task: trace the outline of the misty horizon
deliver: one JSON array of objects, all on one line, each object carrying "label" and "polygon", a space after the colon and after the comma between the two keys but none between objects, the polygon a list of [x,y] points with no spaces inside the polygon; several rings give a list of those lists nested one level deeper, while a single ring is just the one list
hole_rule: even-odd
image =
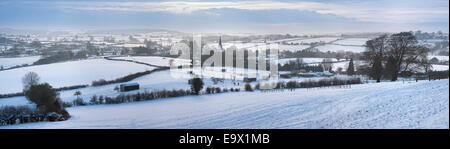
[{"label": "misty horizon", "polygon": [[390,32],[413,31],[419,30],[427,32],[433,32],[440,31],[448,33],[449,1],[383,1],[355,1],[349,0],[336,2],[332,1],[304,1],[300,2],[292,1],[186,1],[138,1],[128,2],[115,0],[111,1],[55,1],[51,0],[37,1],[7,1],[0,2],[0,28],[6,28],[36,30],[51,30],[55,31],[64,30],[78,31],[104,29],[160,29],[173,30],[188,33],[192,32],[201,33],[244,33],[267,34],[312,34],[345,33]]}]

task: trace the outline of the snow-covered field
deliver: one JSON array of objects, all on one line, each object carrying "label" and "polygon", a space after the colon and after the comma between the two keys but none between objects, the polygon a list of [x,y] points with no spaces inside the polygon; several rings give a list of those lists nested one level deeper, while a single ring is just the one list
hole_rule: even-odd
[{"label": "snow-covered field", "polygon": [[338,40],[340,38],[336,37],[318,37],[320,38],[315,38],[301,39],[287,42],[287,43],[296,44],[310,44],[316,42],[321,42],[328,43],[332,41]]},{"label": "snow-covered field", "polygon": [[[342,68],[344,72],[345,70],[346,72],[347,67],[348,69],[349,61],[341,61],[339,62],[333,63],[332,65],[332,69],[333,71],[337,71],[339,69],[337,68]],[[353,69],[357,70],[358,66],[362,65],[363,63],[364,65],[364,61],[354,61],[354,66],[355,68]]]},{"label": "snow-covered field", "polygon": [[434,71],[444,71],[449,70],[449,65],[441,65],[433,64],[431,69]]},{"label": "snow-covered field", "polygon": [[175,58],[166,57],[152,56],[130,56],[126,57],[114,57],[111,59],[117,59],[130,60],[145,63],[158,66],[170,66],[170,61],[174,60],[173,61],[174,64],[190,64],[190,60],[181,59]]},{"label": "snow-covered field", "polygon": [[323,52],[328,52],[328,51],[332,52],[347,51],[353,52],[356,53],[360,53],[365,51],[365,47],[363,46],[347,46],[331,44],[328,44],[324,45],[315,47],[320,51]]},{"label": "snow-covered field", "polygon": [[[189,78],[190,80],[191,75],[184,70],[171,72],[170,70],[163,70],[165,71],[160,71],[149,74],[124,83],[138,83],[141,89],[127,92],[118,92],[113,89],[123,83],[112,84],[101,86],[89,86],[89,87],[71,90],[67,90],[59,92],[61,100],[66,102],[70,102],[76,99],[74,95],[75,91],[80,91],[82,94],[78,97],[81,97],[85,102],[89,102],[90,98],[95,95],[100,96],[107,96],[112,97],[117,96],[121,94],[133,94],[139,92],[168,89],[166,90],[179,89],[189,89],[190,85],[188,83]],[[205,84],[205,87],[238,88],[243,89],[244,83],[241,81],[232,81],[229,76],[231,71],[226,72],[222,74],[221,72],[210,70],[205,70],[203,75],[206,77],[203,80]],[[25,105],[29,104],[27,100],[24,96],[17,96],[19,97],[0,98],[0,106],[9,105]],[[224,78],[228,77],[229,79],[223,81],[216,84],[211,80],[211,76],[212,77],[218,78],[222,76]],[[241,71],[237,71],[238,73],[242,73]],[[237,84],[232,83],[236,82]]]},{"label": "snow-covered field", "polygon": [[278,45],[279,51],[287,51],[294,52],[303,50],[310,47],[310,45],[288,45],[280,44]]},{"label": "snow-covered field", "polygon": [[430,60],[434,58],[438,59],[440,62],[444,62],[447,61],[448,63],[449,59],[449,56],[441,56],[429,55],[428,58]]},{"label": "snow-covered field", "polygon": [[[79,96],[86,102],[89,102],[90,98],[95,95],[100,96],[100,95],[105,96],[114,97],[112,96],[117,96],[121,94],[130,94],[138,92],[157,90],[168,89],[189,89],[188,79],[182,78],[175,78],[171,76],[170,71],[162,71],[156,72],[140,77],[128,82],[123,83],[135,83],[133,82],[139,83],[140,87],[139,90],[121,93],[114,90],[114,88],[120,84],[112,84],[101,86],[91,86],[86,88],[82,88],[73,90],[60,91],[60,97],[62,101],[70,102],[77,98],[75,98],[74,94],[76,91],[80,91],[83,94]],[[0,98],[0,106],[5,105],[24,105],[29,104],[24,96],[17,96],[19,97],[4,98]]]},{"label": "snow-covered field", "polygon": [[[325,58],[300,58],[304,63],[311,64],[315,64],[323,62],[323,59]],[[298,59],[296,58],[282,58],[284,59],[280,59],[279,58],[278,63],[282,65],[289,63],[290,61],[294,61],[294,62]],[[329,58],[333,61],[331,62],[336,62],[339,61],[335,58]],[[342,59],[341,60],[342,62]]]},{"label": "snow-covered field", "polygon": [[399,128],[403,129],[422,128],[432,128],[449,129],[449,79],[436,81],[402,82],[389,82],[354,85],[349,88],[330,88],[298,89],[294,91],[274,92],[245,92],[198,96],[190,96],[114,105],[101,105],[67,108],[72,118],[66,121],[58,122],[43,122],[4,126],[0,128],[86,128]]},{"label": "snow-covered field", "polygon": [[91,84],[92,81],[101,79],[110,80],[134,73],[154,69],[154,67],[128,62],[113,61],[102,59],[90,59],[86,60],[72,61],[26,67],[3,71],[0,71],[0,94],[21,92],[23,88],[22,83],[22,77],[29,72],[34,72],[38,74],[41,82],[47,82],[55,88],[69,86],[87,84]]},{"label": "snow-covered field", "polygon": [[348,38],[344,39],[333,42],[333,44],[344,45],[362,46],[365,45],[366,41],[370,39],[368,38]]},{"label": "snow-covered field", "polygon": [[8,58],[4,58],[0,57],[0,67],[4,66],[2,67],[5,69],[19,65],[28,64],[28,65],[32,64],[38,60],[39,60],[40,56],[29,56],[27,57],[20,57]]}]

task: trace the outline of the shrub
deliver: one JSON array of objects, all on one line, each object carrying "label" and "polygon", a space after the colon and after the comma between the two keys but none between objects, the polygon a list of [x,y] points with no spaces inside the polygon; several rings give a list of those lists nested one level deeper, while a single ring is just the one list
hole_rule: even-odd
[{"label": "shrub", "polygon": [[245,86],[245,91],[253,91],[253,90],[250,84],[247,83]]},{"label": "shrub", "polygon": [[293,89],[297,88],[297,82],[295,81],[289,81],[288,83],[287,81],[286,87],[292,90],[295,90]]},{"label": "shrub", "polygon": [[217,87],[216,89],[215,87],[215,93],[221,93],[221,88]]},{"label": "shrub", "polygon": [[73,101],[73,105],[76,106],[83,106],[87,104],[83,101],[83,99],[82,98],[77,98]]},{"label": "shrub", "polygon": [[205,92],[207,93],[205,94],[212,94],[212,89],[209,87],[207,87]]},{"label": "shrub", "polygon": [[96,86],[105,85],[107,84],[107,81],[103,79],[99,79],[101,80],[93,81],[92,82],[92,86]]},{"label": "shrub", "polygon": [[191,80],[191,89],[193,94],[198,95],[202,89],[204,84],[201,78],[196,77],[192,79]]},{"label": "shrub", "polygon": [[63,119],[67,119],[70,118],[70,114],[66,111],[64,107],[64,103],[59,100],[58,93],[47,83],[43,83],[45,84],[32,85],[25,93],[27,99],[32,102],[36,104],[37,109],[42,113],[46,114],[52,112],[62,115]]},{"label": "shrub", "polygon": [[90,102],[90,103],[95,104],[99,104],[99,100],[97,100],[97,96],[95,95],[91,97]]}]

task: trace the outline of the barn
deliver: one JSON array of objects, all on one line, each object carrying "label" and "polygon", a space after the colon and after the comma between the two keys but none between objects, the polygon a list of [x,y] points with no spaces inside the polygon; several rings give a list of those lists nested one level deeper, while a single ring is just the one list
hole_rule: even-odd
[{"label": "barn", "polygon": [[120,84],[120,92],[125,92],[134,90],[138,90],[139,88],[139,84],[137,83],[128,83],[126,84]]}]

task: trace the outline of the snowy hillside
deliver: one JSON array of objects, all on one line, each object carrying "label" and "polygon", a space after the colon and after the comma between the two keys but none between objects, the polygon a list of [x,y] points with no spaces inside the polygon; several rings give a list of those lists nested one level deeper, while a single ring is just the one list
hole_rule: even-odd
[{"label": "snowy hillside", "polygon": [[365,47],[363,46],[347,46],[331,44],[328,44],[324,45],[315,47],[320,51],[323,52],[329,52],[327,51],[334,52],[347,51],[357,53],[361,53],[365,51]]},{"label": "snowy hillside", "polygon": [[89,59],[85,60],[73,61],[26,67],[3,71],[0,71],[0,82],[9,85],[0,85],[0,94],[13,93],[21,92],[23,88],[22,83],[22,77],[29,72],[36,72],[40,77],[42,82],[47,82],[56,88],[75,85],[90,84],[92,81],[101,79],[110,80],[134,73],[154,69],[154,67],[133,63],[127,62],[111,61],[103,59]]},{"label": "snowy hillside", "polygon": [[436,128],[449,129],[449,79],[436,81],[402,82],[386,82],[375,84],[352,85],[351,88],[330,88],[298,89],[292,92],[288,91],[280,92],[250,92],[228,93],[213,95],[191,96],[114,105],[102,105],[68,108],[72,116],[71,120],[59,122],[43,122],[4,126],[0,128],[409,128]]},{"label": "snowy hillside", "polygon": [[19,66],[25,64],[31,65],[32,64],[38,60],[39,60],[40,56],[29,56],[27,57],[22,57],[6,58],[0,57],[0,67],[3,67],[5,69],[16,66]]},{"label": "snowy hillside", "polygon": [[140,62],[149,64],[157,66],[170,66],[170,61],[174,60],[173,61],[173,63],[177,65],[190,64],[190,60],[181,59],[175,58],[164,57],[154,56],[128,56],[126,57],[113,57],[112,59],[130,60]]},{"label": "snowy hillside", "polygon": [[364,46],[366,42],[367,41],[371,39],[367,38],[346,38],[348,39],[344,39],[333,42],[333,44],[344,45],[362,46]]}]

